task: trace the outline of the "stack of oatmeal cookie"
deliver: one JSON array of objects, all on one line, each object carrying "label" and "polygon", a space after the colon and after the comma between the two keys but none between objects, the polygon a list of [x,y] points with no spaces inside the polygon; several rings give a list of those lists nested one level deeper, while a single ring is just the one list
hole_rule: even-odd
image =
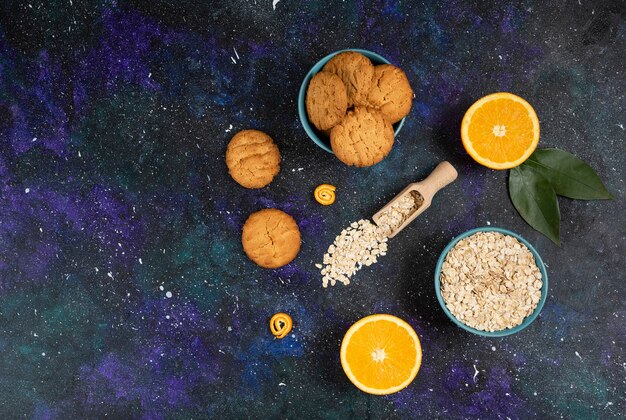
[{"label": "stack of oatmeal cookie", "polygon": [[384,159],[391,150],[394,140],[393,124],[397,123],[409,113],[413,98],[413,92],[404,71],[390,64],[374,65],[367,57],[355,51],[346,51],[333,56],[318,74],[313,76],[307,90],[306,101],[307,114],[312,124],[320,131],[330,137],[331,146],[336,156],[345,164],[360,167],[373,165]]}]

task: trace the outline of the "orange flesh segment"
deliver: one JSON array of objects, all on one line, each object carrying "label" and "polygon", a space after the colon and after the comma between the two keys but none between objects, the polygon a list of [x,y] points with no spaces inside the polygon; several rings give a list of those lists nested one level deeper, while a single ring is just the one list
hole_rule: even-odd
[{"label": "orange flesh segment", "polygon": [[[500,99],[485,104],[474,113],[469,129],[469,133],[474,149],[482,156],[490,156],[493,161],[498,162],[514,161],[523,155],[524,151],[529,148],[533,140],[532,124],[526,110],[521,104],[505,99]],[[493,131],[495,125],[505,127],[505,135],[501,137],[495,135]]]}]

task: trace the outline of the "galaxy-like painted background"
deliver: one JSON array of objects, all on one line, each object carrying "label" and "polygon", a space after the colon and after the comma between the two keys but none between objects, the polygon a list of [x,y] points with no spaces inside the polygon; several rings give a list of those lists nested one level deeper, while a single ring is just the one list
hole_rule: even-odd
[{"label": "galaxy-like painted background", "polygon": [[[625,170],[626,166],[626,7],[623,1],[500,2],[450,1],[229,1],[3,0],[0,5],[0,417],[5,418],[415,418],[619,418],[626,410]],[[541,147],[559,147],[577,154],[597,170],[616,200],[587,202],[560,199],[563,247],[557,247],[522,221],[507,196],[507,174],[476,165],[463,151],[458,133],[462,115],[472,102],[493,91],[511,91],[529,100],[541,119]],[[372,168],[348,168],[309,141],[298,120],[296,102],[300,83],[311,66],[326,54],[353,46],[378,52],[406,71],[417,97],[389,158]],[[523,333],[500,339],[481,338],[462,331],[446,318],[436,300],[432,279],[437,258],[450,238],[483,224],[513,229],[533,243],[549,267],[549,298],[539,318]],[[408,183],[425,177],[440,160],[449,160],[459,169],[459,179],[436,196],[432,207],[390,243],[389,253],[380,263],[359,272],[350,286],[323,289],[316,264],[334,238],[349,222],[370,216]],[[414,383],[402,392],[384,397],[364,395],[347,380],[339,363],[339,346],[345,330],[362,316],[383,312],[401,316],[418,331],[424,350],[423,366]],[[250,213],[265,207],[279,207],[297,218],[303,237],[302,251],[292,264],[276,271],[260,269],[245,257],[240,242],[241,226]],[[232,134],[246,128],[262,129],[275,139],[283,155],[282,170],[271,186],[260,190],[245,190],[228,176],[223,154]],[[292,335],[277,341],[269,332],[268,319],[279,310],[292,315],[295,325]],[[332,207],[315,204],[311,191],[321,182],[337,185],[338,200]]]}]

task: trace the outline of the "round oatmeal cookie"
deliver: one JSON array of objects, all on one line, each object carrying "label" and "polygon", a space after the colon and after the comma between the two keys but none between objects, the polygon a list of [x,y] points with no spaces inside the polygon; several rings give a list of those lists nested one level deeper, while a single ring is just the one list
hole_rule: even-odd
[{"label": "round oatmeal cookie", "polygon": [[283,266],[291,262],[298,254],[301,244],[301,235],[297,224],[291,216],[280,210],[272,208],[268,208],[256,212],[250,215],[243,226],[242,235],[242,243],[244,251],[251,260],[261,267],[273,269]]},{"label": "round oatmeal cookie", "polygon": [[374,72],[374,66],[368,58],[357,52],[351,51],[347,51],[336,55],[330,59],[323,68],[323,71],[331,72],[339,76],[342,80],[347,89],[348,101],[348,107],[355,105],[367,105],[367,96],[371,86]]},{"label": "round oatmeal cookie", "polygon": [[270,136],[258,130],[244,130],[237,133],[231,140],[228,145],[226,153],[226,162],[230,174],[235,181],[244,187],[251,189],[256,189],[264,187],[270,183],[280,170],[280,164],[281,156],[278,148]]},{"label": "round oatmeal cookie", "polygon": [[393,124],[399,121],[409,113],[411,108],[413,97],[413,91],[405,74],[400,68],[388,64],[374,66],[374,73],[372,85],[367,98],[368,106],[375,108],[381,111],[386,118]]},{"label": "round oatmeal cookie", "polygon": [[317,129],[324,131],[329,130],[340,122],[346,114],[348,103],[346,87],[339,76],[333,73],[323,71],[314,75],[309,84],[306,96],[306,106],[308,117]]},{"label": "round oatmeal cookie", "polygon": [[394,139],[394,132],[391,123],[384,117],[382,113],[372,108],[360,107],[355,107],[341,122],[330,131],[331,147],[337,158],[347,165],[361,167],[374,165],[386,157],[393,145]]}]

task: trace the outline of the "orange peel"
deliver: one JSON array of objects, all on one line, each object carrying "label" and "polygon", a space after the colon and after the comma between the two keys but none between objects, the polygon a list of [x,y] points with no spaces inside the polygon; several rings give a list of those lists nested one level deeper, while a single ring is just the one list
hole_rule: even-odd
[{"label": "orange peel", "polygon": [[335,196],[336,187],[330,184],[321,184],[315,189],[314,194],[315,200],[319,203],[326,206],[335,203],[336,194]]},{"label": "orange peel", "polygon": [[270,320],[270,330],[275,337],[279,339],[283,338],[292,330],[293,322],[291,318],[288,314],[280,312],[272,316]]}]

